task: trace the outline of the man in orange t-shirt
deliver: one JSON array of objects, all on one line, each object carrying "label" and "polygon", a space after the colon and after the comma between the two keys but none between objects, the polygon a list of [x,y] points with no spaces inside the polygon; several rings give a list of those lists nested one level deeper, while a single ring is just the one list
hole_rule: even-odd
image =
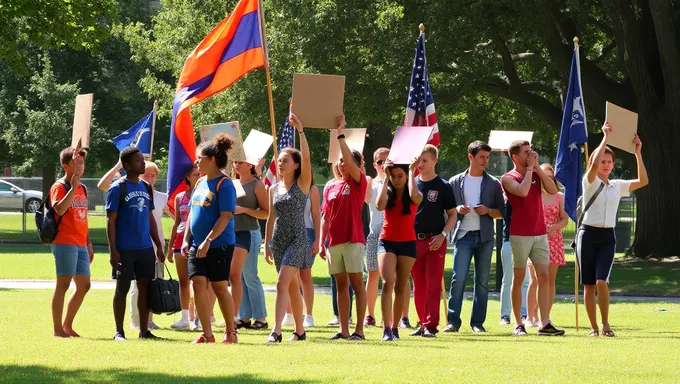
[{"label": "man in orange t-shirt", "polygon": [[[66,175],[55,182],[50,190],[50,198],[59,224],[57,234],[51,246],[55,261],[57,281],[52,301],[52,313],[54,328],[54,337],[80,337],[73,329],[73,321],[90,287],[90,265],[94,256],[92,245],[89,236],[87,216],[88,212],[87,188],[79,182],[84,170],[84,163],[87,152],[79,147],[75,149],[70,147],[61,151],[60,160]],[[72,279],[75,283],[76,288],[70,298],[66,316],[62,319],[65,294],[69,287]]]}]

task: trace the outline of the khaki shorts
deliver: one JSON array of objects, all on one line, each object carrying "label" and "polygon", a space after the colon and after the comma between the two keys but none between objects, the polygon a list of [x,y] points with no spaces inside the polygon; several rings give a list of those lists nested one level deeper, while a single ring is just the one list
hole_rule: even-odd
[{"label": "khaki shorts", "polygon": [[364,260],[365,245],[360,243],[344,243],[328,248],[329,254],[327,260],[329,273],[333,275],[341,273],[362,273]]},{"label": "khaki shorts", "polygon": [[549,264],[550,259],[548,238],[546,234],[541,236],[510,236],[510,243],[512,248],[513,260],[513,268],[526,268],[527,260],[531,260],[533,264],[537,265],[544,264]]}]

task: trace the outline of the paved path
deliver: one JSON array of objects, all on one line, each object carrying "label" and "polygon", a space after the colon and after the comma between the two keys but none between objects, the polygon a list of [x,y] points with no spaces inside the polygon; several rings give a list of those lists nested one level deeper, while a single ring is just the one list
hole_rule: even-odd
[{"label": "paved path", "polygon": [[[0,288],[11,289],[53,289],[55,284],[54,280],[0,280]],[[631,296],[611,296],[611,302],[635,302],[658,303],[680,303],[680,297],[653,297]],[[96,281],[91,283],[91,289],[113,290],[116,283],[108,281]],[[331,291],[329,286],[317,286],[314,293],[329,295]],[[566,294],[556,294],[556,300],[565,300],[573,302],[574,296]],[[275,286],[265,285],[264,288],[265,292],[275,293]],[[488,298],[495,299],[499,299],[499,294],[491,291]],[[465,292],[465,298],[472,298],[472,292]],[[580,296],[581,303],[584,296]],[[73,282],[71,287],[74,287]]]}]

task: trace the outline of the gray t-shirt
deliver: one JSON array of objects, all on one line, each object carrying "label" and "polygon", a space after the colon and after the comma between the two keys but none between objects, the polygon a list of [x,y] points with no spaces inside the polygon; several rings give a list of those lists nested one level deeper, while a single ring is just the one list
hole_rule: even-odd
[{"label": "gray t-shirt", "polygon": [[[245,184],[241,184],[245,192],[245,195],[237,197],[236,202],[237,205],[245,208],[256,209],[260,208],[255,192],[255,188],[261,181],[256,178]],[[238,214],[234,216],[235,231],[245,231],[260,230],[259,220],[245,213],[243,214]]]}]

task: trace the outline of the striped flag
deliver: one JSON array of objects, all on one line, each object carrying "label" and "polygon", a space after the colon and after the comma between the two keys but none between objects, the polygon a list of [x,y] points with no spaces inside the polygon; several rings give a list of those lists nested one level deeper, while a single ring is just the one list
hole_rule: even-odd
[{"label": "striped flag", "polygon": [[424,31],[419,35],[413,66],[405,119],[404,126],[429,126],[434,127],[433,131],[428,143],[437,146],[440,144],[440,139],[434,102],[430,86],[428,73],[426,63],[426,59],[424,37]]},{"label": "striped flag", "polygon": [[[281,130],[281,136],[278,142],[277,148],[279,153],[280,153],[282,149],[290,147],[295,147],[295,136],[293,128],[289,123],[289,119],[287,116]],[[264,179],[264,183],[268,188],[276,183],[277,168],[276,163],[276,159],[273,158],[270,164],[269,168]]]}]

